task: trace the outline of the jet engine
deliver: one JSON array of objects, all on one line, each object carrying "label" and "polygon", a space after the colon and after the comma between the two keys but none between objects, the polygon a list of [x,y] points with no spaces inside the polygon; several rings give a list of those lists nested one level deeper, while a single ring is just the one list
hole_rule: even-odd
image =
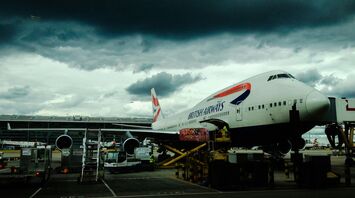
[{"label": "jet engine", "polygon": [[123,148],[124,151],[128,153],[126,154],[132,154],[130,155],[134,154],[134,149],[137,147],[139,147],[140,143],[138,139],[134,138],[131,133],[127,131],[125,135],[126,137],[122,144]]},{"label": "jet engine", "polygon": [[65,149],[71,148],[71,147],[73,143],[73,139],[68,135],[64,134],[59,136],[58,136],[55,142],[56,147],[60,150]]},{"label": "jet engine", "polygon": [[281,154],[284,155],[286,154],[291,150],[292,146],[291,142],[289,141],[282,141],[284,142],[279,142],[276,147],[277,151]]},{"label": "jet engine", "polygon": [[291,142],[289,140],[286,140],[282,141],[278,142],[280,143],[270,145],[262,146],[264,152],[265,152],[277,157],[283,156],[285,155],[291,150],[292,146]]},{"label": "jet engine", "polygon": [[306,144],[306,141],[301,137],[299,137],[292,140],[292,150],[299,150],[304,149],[304,148]]}]

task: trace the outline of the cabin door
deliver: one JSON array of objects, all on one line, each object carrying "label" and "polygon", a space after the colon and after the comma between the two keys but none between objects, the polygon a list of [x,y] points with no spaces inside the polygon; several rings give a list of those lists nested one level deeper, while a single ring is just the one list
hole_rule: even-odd
[{"label": "cabin door", "polygon": [[240,105],[237,105],[236,110],[236,119],[237,121],[241,121],[242,119],[242,104],[238,104]]}]

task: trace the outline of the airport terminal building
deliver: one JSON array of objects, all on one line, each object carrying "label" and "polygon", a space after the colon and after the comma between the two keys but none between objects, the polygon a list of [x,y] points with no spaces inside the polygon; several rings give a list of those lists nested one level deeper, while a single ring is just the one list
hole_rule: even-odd
[{"label": "airport terminal building", "polygon": [[[21,128],[25,129],[38,128],[76,128],[103,129],[107,128],[111,129],[116,128],[122,128],[122,126],[115,125],[115,123],[145,126],[150,126],[152,122],[152,118],[134,118],[112,117],[99,117],[77,116],[37,116],[15,115],[0,115],[0,140],[25,141],[35,141],[53,144],[58,136],[64,133],[64,130],[52,131],[54,130],[42,131],[35,131],[31,130],[15,131],[8,130],[8,124],[13,128]],[[75,146],[82,143],[83,132],[70,130],[67,133],[73,138]],[[114,138],[112,134],[103,134],[103,138],[107,138],[104,140],[110,141]]]}]

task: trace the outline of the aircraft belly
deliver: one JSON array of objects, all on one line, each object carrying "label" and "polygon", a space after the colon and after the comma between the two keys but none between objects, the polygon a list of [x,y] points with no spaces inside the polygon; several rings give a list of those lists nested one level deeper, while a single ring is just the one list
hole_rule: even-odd
[{"label": "aircraft belly", "polygon": [[292,132],[292,128],[289,123],[281,123],[283,124],[264,125],[236,128],[230,128],[230,134],[232,142],[232,146],[240,146],[245,147],[243,146],[249,147],[253,146],[266,145],[275,143],[295,137],[298,137],[309,130],[314,127],[314,124],[310,123],[303,124],[301,129],[296,134]]}]

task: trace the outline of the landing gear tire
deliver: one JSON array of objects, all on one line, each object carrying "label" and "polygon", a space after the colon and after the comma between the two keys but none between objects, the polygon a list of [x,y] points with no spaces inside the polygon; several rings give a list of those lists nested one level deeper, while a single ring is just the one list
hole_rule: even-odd
[{"label": "landing gear tire", "polygon": [[306,142],[303,138],[299,137],[294,139],[293,139],[291,143],[292,143],[292,151],[300,150],[304,148],[306,144]]}]

